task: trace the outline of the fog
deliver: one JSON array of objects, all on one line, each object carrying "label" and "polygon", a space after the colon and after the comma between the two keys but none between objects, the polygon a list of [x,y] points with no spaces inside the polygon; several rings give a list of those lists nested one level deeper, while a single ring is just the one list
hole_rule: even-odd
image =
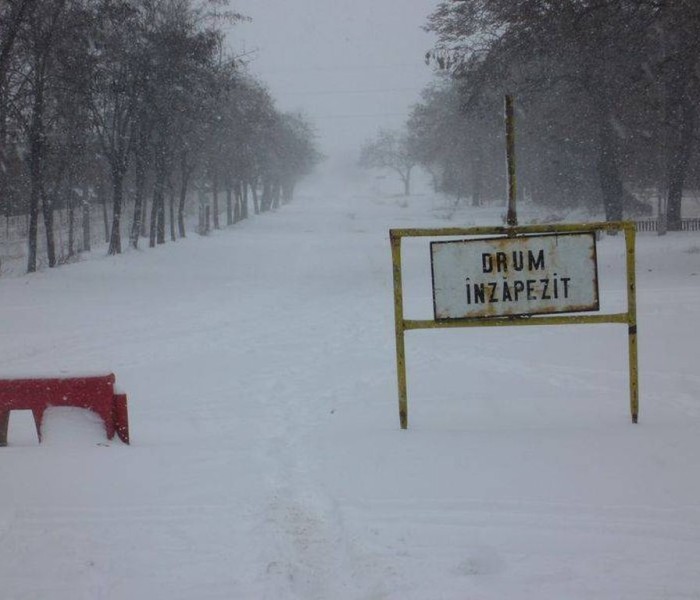
[{"label": "fog", "polygon": [[229,44],[236,54],[250,55],[250,70],[267,83],[281,110],[301,110],[310,117],[317,127],[321,151],[328,156],[326,164],[317,169],[317,174],[332,171],[339,172],[352,167],[357,160],[360,145],[380,127],[399,128],[405,123],[412,105],[418,101],[420,90],[433,78],[433,68],[425,64],[424,58],[435,38],[422,29],[430,12],[436,7],[438,1],[418,0],[387,1],[355,0],[290,2],[285,0],[242,0],[232,7],[252,18],[250,22],[236,25],[229,30]]}]

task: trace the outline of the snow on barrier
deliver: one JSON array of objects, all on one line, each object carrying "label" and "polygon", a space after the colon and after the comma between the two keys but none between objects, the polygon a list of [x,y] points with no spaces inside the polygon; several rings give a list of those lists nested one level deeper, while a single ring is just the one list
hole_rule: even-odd
[{"label": "snow on barrier", "polygon": [[33,415],[40,443],[43,436],[41,430],[44,412],[48,407],[74,407],[91,410],[100,416],[104,422],[107,439],[113,439],[115,432],[124,443],[129,443],[129,435],[127,398],[125,394],[116,393],[114,388],[115,374],[59,378],[40,378],[0,379],[0,446],[6,446],[10,411],[15,410],[31,410]]}]

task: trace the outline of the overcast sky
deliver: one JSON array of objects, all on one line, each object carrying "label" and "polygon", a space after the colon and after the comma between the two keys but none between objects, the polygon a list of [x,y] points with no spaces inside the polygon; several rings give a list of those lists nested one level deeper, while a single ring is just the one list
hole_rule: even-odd
[{"label": "overcast sky", "polygon": [[233,51],[256,51],[249,69],[267,83],[281,110],[303,110],[316,125],[322,150],[334,160],[356,160],[359,146],[380,127],[399,127],[405,122],[411,105],[418,101],[420,91],[432,78],[432,71],[424,62],[424,54],[432,45],[433,37],[420,29],[439,0],[232,0],[230,7],[253,18],[251,23],[239,24],[232,28],[230,38]]}]

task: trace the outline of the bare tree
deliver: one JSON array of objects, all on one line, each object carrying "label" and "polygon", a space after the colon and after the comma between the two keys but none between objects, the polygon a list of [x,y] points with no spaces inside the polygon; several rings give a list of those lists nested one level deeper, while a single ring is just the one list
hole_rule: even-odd
[{"label": "bare tree", "polygon": [[0,7],[0,85],[4,82],[6,73],[15,43],[23,25],[34,8],[37,0],[7,0],[4,6]]},{"label": "bare tree", "polygon": [[112,221],[108,254],[121,254],[121,225],[123,209],[124,181],[129,164],[135,130],[134,126],[144,83],[144,63],[147,58],[143,53],[142,26],[139,13],[133,6],[116,0],[99,0],[95,7],[94,54],[94,68],[93,87],[89,91],[90,107],[94,125],[100,141],[103,154],[109,166],[112,185]]},{"label": "bare tree", "polygon": [[360,152],[359,165],[364,168],[388,169],[396,173],[403,183],[405,196],[410,195],[410,186],[412,170],[418,162],[407,135],[388,130],[380,130],[375,138],[366,142]]},{"label": "bare tree", "polygon": [[26,66],[30,83],[29,102],[29,116],[26,122],[29,151],[28,162],[31,186],[29,209],[29,227],[27,272],[35,272],[37,267],[37,239],[40,206],[43,213],[46,234],[48,261],[50,267],[55,266],[56,260],[53,225],[53,213],[52,198],[46,193],[45,180],[47,149],[47,139],[46,120],[48,87],[53,65],[55,44],[60,38],[58,34],[65,11],[66,0],[54,0],[45,10],[32,12],[26,25],[25,48],[27,59]]},{"label": "bare tree", "polygon": [[467,117],[490,96],[516,93],[521,111],[519,140],[526,147],[518,176],[538,196],[553,198],[558,202],[590,202],[590,198],[599,199],[609,220],[622,219],[623,211],[638,207],[632,192],[657,185],[667,193],[670,224],[680,227],[680,201],[689,165],[695,149],[700,38],[700,9],[695,1],[637,0],[564,0],[554,3],[541,0],[465,0],[458,2],[441,2],[428,20],[427,28],[437,34],[439,42],[428,58],[462,84],[461,103]]}]

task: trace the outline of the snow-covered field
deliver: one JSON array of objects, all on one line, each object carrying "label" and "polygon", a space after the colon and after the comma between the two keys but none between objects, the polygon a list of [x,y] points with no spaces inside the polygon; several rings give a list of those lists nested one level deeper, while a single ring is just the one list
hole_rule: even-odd
[{"label": "snow-covered field", "polygon": [[[97,257],[53,271],[0,280],[0,375],[113,371],[129,399],[132,446],[107,441],[91,413],[56,408],[46,417],[45,443],[37,446],[28,414],[12,414],[9,447],[0,449],[0,600],[461,599],[700,599],[700,238],[694,234],[638,237],[640,424],[629,420],[626,328],[619,325],[408,332],[409,431],[398,429],[389,227],[446,225],[440,199],[413,197],[407,208],[391,197],[304,195],[279,211],[226,230],[112,258]],[[405,241],[407,318],[431,318],[426,242]],[[603,309],[613,311],[624,308],[623,244],[620,236],[599,242]],[[457,214],[448,224],[494,223],[498,210]]]}]

